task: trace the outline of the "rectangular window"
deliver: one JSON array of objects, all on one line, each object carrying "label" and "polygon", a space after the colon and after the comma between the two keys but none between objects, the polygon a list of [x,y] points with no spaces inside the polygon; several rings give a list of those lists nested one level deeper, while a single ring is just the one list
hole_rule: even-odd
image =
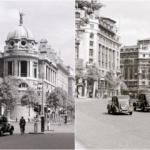
[{"label": "rectangular window", "polygon": [[8,75],[12,75],[12,61],[11,61],[9,62],[8,63]]},{"label": "rectangular window", "polygon": [[145,85],[145,82],[143,80],[142,85]]},{"label": "rectangular window", "polygon": [[143,74],[142,77],[142,79],[145,79],[145,74]]},{"label": "rectangular window", "polygon": [[91,41],[90,42],[90,46],[93,46],[93,43],[95,42]]},{"label": "rectangular window", "polygon": [[80,13],[78,12],[75,13],[75,18],[80,18]]},{"label": "rectangular window", "polygon": [[93,56],[93,49],[90,49],[89,54],[89,56]]},{"label": "rectangular window", "polygon": [[90,14],[89,19],[93,19],[93,15],[91,15]]},{"label": "rectangular window", "polygon": [[37,72],[36,74],[37,71],[36,70],[38,69],[34,68],[34,78],[37,78]]},{"label": "rectangular window", "polygon": [[94,29],[94,25],[92,24],[90,24],[90,28],[93,29]]},{"label": "rectangular window", "polygon": [[93,63],[93,59],[89,59],[89,63]]},{"label": "rectangular window", "polygon": [[92,32],[90,35],[90,38],[93,38],[94,36],[94,34]]},{"label": "rectangular window", "polygon": [[143,57],[145,57],[145,54],[143,54]]},{"label": "rectangular window", "polygon": [[21,61],[21,77],[27,77],[27,61]]}]

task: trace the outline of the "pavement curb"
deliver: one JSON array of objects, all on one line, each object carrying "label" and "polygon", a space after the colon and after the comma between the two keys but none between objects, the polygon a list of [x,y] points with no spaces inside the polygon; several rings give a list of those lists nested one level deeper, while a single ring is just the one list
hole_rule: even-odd
[{"label": "pavement curb", "polygon": [[29,134],[44,134],[44,132],[29,132]]}]

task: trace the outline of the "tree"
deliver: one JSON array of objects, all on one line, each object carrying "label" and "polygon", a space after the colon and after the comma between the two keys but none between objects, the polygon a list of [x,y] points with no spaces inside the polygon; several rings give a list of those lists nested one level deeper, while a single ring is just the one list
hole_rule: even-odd
[{"label": "tree", "polygon": [[72,115],[72,113],[75,109],[75,103],[74,98],[69,95],[68,94],[67,107],[67,111],[68,109],[71,113],[71,118],[73,118]]},{"label": "tree", "polygon": [[121,89],[122,90],[128,90],[128,88],[123,79],[123,78],[121,74],[119,75],[115,78],[115,74],[111,71],[110,71],[106,73],[105,80],[106,81],[109,88],[109,89],[113,89],[114,91],[119,85]]},{"label": "tree", "polygon": [[78,59],[77,61],[76,59],[75,73],[76,82],[77,92],[76,90],[77,94],[77,97],[79,92],[78,91],[78,87],[81,86],[83,87],[83,83],[81,83],[83,82],[79,83],[79,80],[83,80],[86,79],[85,68],[83,66],[83,59]]},{"label": "tree", "polygon": [[76,60],[75,72],[75,76],[76,80],[83,78],[85,78],[85,73],[84,75],[85,68],[83,66],[83,59],[80,59]]},{"label": "tree", "polygon": [[1,103],[4,103],[6,106],[6,115],[8,115],[7,112],[8,114],[8,110],[9,112],[12,104],[13,106],[16,102],[17,99],[18,101],[18,90],[17,90],[18,88],[15,84],[15,82],[11,76],[8,76],[3,78],[1,83],[0,84],[0,95]]},{"label": "tree", "polygon": [[26,91],[25,90],[25,94],[21,97],[21,104],[22,106],[26,106],[29,107],[29,117],[30,115],[30,108],[31,106],[33,108],[35,103],[37,103],[38,102],[37,97],[37,95],[34,89],[35,88],[29,87],[28,87]]},{"label": "tree", "polygon": [[[68,97],[67,92],[60,87],[56,87],[47,97],[46,102],[47,104],[54,107],[55,109],[55,113],[56,111],[57,106],[65,108],[67,108],[67,99]],[[56,120],[56,112],[55,114],[55,122]]]},{"label": "tree", "polygon": [[94,65],[90,66],[87,66],[87,73],[86,71],[87,80],[93,83],[93,92],[92,96],[94,99],[95,95],[95,82],[99,80],[100,80],[101,76],[100,72],[99,71],[98,67],[97,67]]}]

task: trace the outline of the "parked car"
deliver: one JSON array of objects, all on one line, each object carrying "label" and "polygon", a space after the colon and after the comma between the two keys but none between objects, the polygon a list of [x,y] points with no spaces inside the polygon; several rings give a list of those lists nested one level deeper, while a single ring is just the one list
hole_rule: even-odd
[{"label": "parked car", "polygon": [[132,111],[133,109],[131,105],[130,104],[130,99],[129,95],[121,95],[117,96],[112,96],[112,99],[110,100],[108,106],[107,104],[108,113],[112,112],[113,114],[118,113],[123,113],[132,115]]},{"label": "parked car", "polygon": [[13,136],[14,126],[9,123],[7,117],[3,116],[1,116],[0,119],[0,135],[1,137],[4,133],[9,132],[11,136],[12,134]]},{"label": "parked car", "polygon": [[141,94],[138,96],[138,100],[137,101],[133,103],[133,106],[134,110],[138,109],[138,108],[142,110],[143,111],[147,110],[148,112],[150,109],[150,93],[145,93],[147,94]]}]

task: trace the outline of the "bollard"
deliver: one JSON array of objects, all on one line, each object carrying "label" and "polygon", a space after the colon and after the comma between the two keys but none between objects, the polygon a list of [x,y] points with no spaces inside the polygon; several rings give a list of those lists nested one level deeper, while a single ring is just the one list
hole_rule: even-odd
[{"label": "bollard", "polygon": [[47,130],[50,130],[50,122],[51,121],[47,120]]},{"label": "bollard", "polygon": [[34,133],[37,133],[38,131],[38,125],[36,121],[34,124]]},{"label": "bollard", "polygon": [[67,116],[65,116],[65,124],[67,124]]}]

